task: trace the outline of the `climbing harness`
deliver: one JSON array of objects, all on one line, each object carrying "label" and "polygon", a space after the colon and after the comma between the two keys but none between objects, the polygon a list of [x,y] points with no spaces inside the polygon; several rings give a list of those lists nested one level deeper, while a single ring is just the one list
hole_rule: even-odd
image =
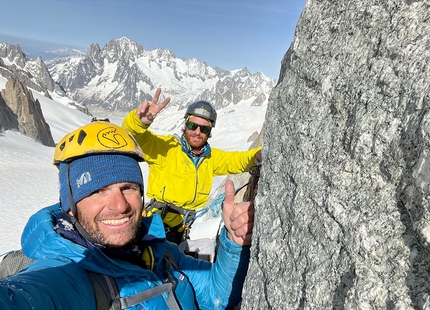
[{"label": "climbing harness", "polygon": [[183,232],[182,241],[188,237],[189,237],[189,230],[197,212],[192,210],[187,210],[183,208],[178,207],[173,204],[167,203],[159,202],[153,199],[145,206],[144,213],[146,214],[154,209],[160,210],[160,214],[163,220],[167,214],[169,212],[178,214],[182,214],[184,217],[184,222],[174,227],[166,227],[166,233],[169,231],[178,231],[182,227],[184,228]]}]

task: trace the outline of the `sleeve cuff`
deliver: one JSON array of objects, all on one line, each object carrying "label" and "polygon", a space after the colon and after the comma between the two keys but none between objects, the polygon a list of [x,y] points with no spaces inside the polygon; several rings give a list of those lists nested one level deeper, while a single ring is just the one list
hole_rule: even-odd
[{"label": "sleeve cuff", "polygon": [[227,237],[227,230],[225,226],[221,229],[220,236],[220,244],[226,252],[230,253],[231,254],[242,254],[244,249],[250,250],[250,246],[241,246],[239,245],[235,242],[231,240]]}]

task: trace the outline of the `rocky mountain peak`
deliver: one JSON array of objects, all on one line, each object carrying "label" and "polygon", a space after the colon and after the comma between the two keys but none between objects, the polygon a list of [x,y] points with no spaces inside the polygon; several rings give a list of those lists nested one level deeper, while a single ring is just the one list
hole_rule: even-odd
[{"label": "rocky mountain peak", "polygon": [[111,63],[113,63],[119,60],[123,62],[134,62],[138,58],[142,56],[144,51],[143,47],[138,43],[131,40],[125,37],[121,37],[123,38],[111,40],[103,49],[103,53],[105,58]]},{"label": "rocky mountain peak", "polygon": [[168,61],[176,58],[176,56],[173,51],[167,49],[157,48],[152,51],[149,52],[149,59],[152,61],[156,61],[160,62],[164,61]]},{"label": "rocky mountain peak", "polygon": [[12,76],[7,82],[5,86],[5,89],[1,90],[0,109],[0,127],[2,131],[12,129],[16,129],[23,134],[47,146],[55,146],[49,127],[44,118],[39,101],[34,99],[32,92],[16,78]]},{"label": "rocky mountain peak", "polygon": [[[9,65],[13,64],[21,68],[24,68],[26,63],[29,59],[26,54],[22,51],[19,45],[9,45],[5,43],[0,43],[0,58],[2,58],[5,65]],[[6,59],[7,63],[5,61]]]},{"label": "rocky mountain peak", "polygon": [[101,50],[99,45],[95,43],[92,43],[87,53],[88,57],[91,59],[100,59],[101,55]]}]

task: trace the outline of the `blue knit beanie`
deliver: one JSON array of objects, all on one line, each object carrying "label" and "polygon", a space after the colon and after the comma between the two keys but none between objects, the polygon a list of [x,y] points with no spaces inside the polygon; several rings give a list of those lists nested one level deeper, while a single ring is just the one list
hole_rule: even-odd
[{"label": "blue knit beanie", "polygon": [[62,208],[66,212],[70,209],[68,194],[67,177],[67,165],[70,165],[69,172],[70,187],[71,189],[73,200],[75,204],[92,193],[104,187],[114,183],[123,182],[131,182],[139,184],[143,195],[144,189],[143,180],[139,164],[134,158],[125,155],[110,154],[106,155],[94,155],[83,157],[76,159],[70,163],[59,163],[60,200]]}]

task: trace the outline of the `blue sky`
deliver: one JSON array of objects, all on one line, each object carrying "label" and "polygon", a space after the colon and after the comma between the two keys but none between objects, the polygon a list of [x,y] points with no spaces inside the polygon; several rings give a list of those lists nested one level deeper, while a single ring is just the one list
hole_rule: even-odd
[{"label": "blue sky", "polygon": [[139,43],[148,51],[159,47],[171,50],[180,58],[196,58],[211,66],[229,70],[246,67],[253,73],[260,71],[271,78],[278,79],[282,57],[288,49],[293,39],[295,27],[306,0],[102,0],[14,0],[1,3],[2,16],[0,20],[0,32],[7,35],[66,44],[87,49],[93,43],[98,43],[102,47],[112,39],[127,37]]}]

